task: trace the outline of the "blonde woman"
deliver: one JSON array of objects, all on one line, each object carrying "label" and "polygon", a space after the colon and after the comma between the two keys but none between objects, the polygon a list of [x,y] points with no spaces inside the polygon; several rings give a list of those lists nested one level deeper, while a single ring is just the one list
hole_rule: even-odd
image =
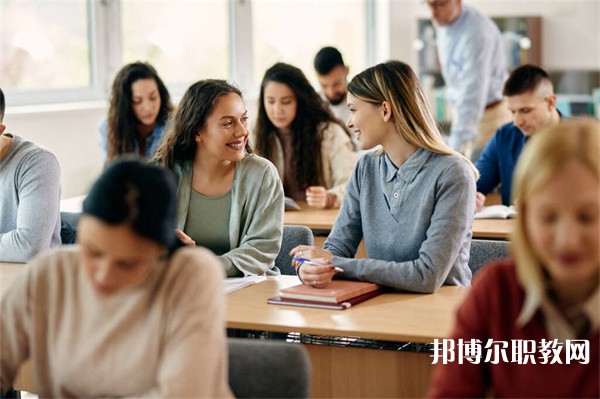
[{"label": "blonde woman", "polygon": [[[600,256],[600,162],[600,123],[592,120],[571,120],[537,134],[526,147],[517,165],[513,196],[519,215],[512,242],[512,259],[491,263],[478,275],[468,296],[458,311],[452,339],[478,340],[482,348],[479,364],[453,362],[445,365],[439,364],[430,393],[431,397],[533,397],[600,397],[599,338],[600,303],[599,288]],[[489,342],[506,343],[507,357],[492,365],[489,360],[494,348]],[[518,354],[518,344],[527,344],[523,353],[532,354],[524,364]],[[569,340],[579,340],[581,351],[576,351]],[[567,352],[578,356],[567,358]]]},{"label": "blonde woman", "polygon": [[[346,125],[357,134],[362,151],[381,145],[383,150],[365,154],[359,161],[349,181],[339,215],[323,249],[301,245],[291,251],[294,255],[317,260],[324,265],[297,264],[299,277],[306,283],[319,287],[326,286],[336,273],[335,266],[344,270],[339,277],[373,282],[403,290],[426,293],[435,292],[442,284],[457,285],[470,285],[471,274],[468,264],[472,224],[475,211],[475,183],[478,173],[468,160],[444,144],[416,75],[407,64],[397,61],[389,61],[370,68],[355,76],[349,84],[348,105],[351,115]],[[357,248],[363,238],[365,243],[368,259],[354,259]]]}]

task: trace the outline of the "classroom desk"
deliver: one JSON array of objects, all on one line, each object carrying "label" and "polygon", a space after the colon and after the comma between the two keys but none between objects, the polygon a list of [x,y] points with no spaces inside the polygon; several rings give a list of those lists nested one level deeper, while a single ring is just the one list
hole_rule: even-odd
[{"label": "classroom desk", "polygon": [[[285,211],[284,220],[284,225],[299,225],[308,227],[313,230],[331,231],[337,217],[339,209],[333,209],[319,210],[309,207],[305,202],[297,202],[303,210],[297,211]],[[475,219],[473,225],[473,238],[492,239],[500,239],[505,240],[509,239],[511,232],[516,221],[513,219]]]},{"label": "classroom desk", "polygon": [[[279,289],[300,283],[296,276],[278,276],[261,283],[227,295],[227,328],[280,332],[298,332],[317,335],[352,337],[400,342],[432,343],[434,338],[444,338],[449,336],[454,317],[454,311],[468,290],[463,287],[442,287],[436,294],[430,295],[399,293],[387,293],[344,311],[327,310],[273,305],[266,304],[267,298],[276,295]],[[432,369],[431,359],[428,353],[372,349],[344,346],[332,346],[305,344],[310,356],[312,367],[312,397],[423,397],[426,393]]]}]

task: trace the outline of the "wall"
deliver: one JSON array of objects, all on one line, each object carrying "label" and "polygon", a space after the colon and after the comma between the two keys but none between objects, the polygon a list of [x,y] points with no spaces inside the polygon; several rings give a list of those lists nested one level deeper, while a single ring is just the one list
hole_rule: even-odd
[{"label": "wall", "polygon": [[47,149],[56,155],[61,168],[61,198],[67,198],[87,193],[90,184],[101,171],[103,166],[98,141],[97,127],[100,121],[106,114],[106,107],[101,104],[87,104],[75,107],[72,105],[44,107],[45,109],[38,107],[33,111],[25,107],[15,108],[7,108],[4,121],[8,132],[14,133]]},{"label": "wall", "polygon": [[[600,0],[595,0],[463,0],[463,4],[471,4],[489,16],[542,16],[542,66],[549,71],[572,70],[600,70]],[[412,66],[417,64],[416,53],[413,46],[417,33],[417,18],[429,18],[429,9],[420,1],[413,0],[409,1],[389,1],[390,35],[390,57],[408,61]]]}]

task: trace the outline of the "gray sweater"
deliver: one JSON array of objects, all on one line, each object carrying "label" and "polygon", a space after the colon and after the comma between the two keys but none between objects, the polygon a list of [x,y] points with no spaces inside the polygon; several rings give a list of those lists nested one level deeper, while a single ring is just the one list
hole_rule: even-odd
[{"label": "gray sweater", "polygon": [[[338,218],[323,248],[334,254],[333,264],[345,270],[339,277],[374,282],[398,289],[431,294],[442,285],[470,285],[471,274],[468,264],[472,224],[475,212],[475,180],[473,172],[466,162],[456,156],[436,154],[424,149],[418,149],[398,170],[386,155],[373,152],[365,154],[359,161],[348,183]],[[364,238],[368,259],[353,259],[360,241]]]},{"label": "gray sweater", "polygon": [[5,156],[0,162],[0,262],[26,262],[37,253],[60,244],[60,169],[56,157],[51,153],[15,135],[9,135],[14,138]]}]

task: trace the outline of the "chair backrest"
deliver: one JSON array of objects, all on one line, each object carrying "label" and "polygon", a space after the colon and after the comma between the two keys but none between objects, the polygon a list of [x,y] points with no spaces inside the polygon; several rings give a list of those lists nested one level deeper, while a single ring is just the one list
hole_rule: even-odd
[{"label": "chair backrest", "polygon": [[293,258],[288,254],[293,248],[299,245],[314,245],[314,238],[311,230],[307,226],[283,225],[282,243],[281,248],[279,253],[275,260],[275,264],[280,270],[282,275],[295,275],[295,272],[291,264]]},{"label": "chair backrest", "polygon": [[484,265],[493,260],[505,258],[509,255],[508,250],[508,241],[492,240],[472,239],[471,244],[470,253],[469,266],[474,276]]},{"label": "chair backrest", "polygon": [[76,234],[78,222],[82,212],[60,212],[61,224],[61,229],[60,233],[61,239],[62,244],[74,244],[76,241]]},{"label": "chair backrest", "polygon": [[311,370],[309,358],[305,348],[299,344],[281,342],[281,341],[228,338],[229,360],[229,383],[234,396],[238,398],[307,398],[310,393],[310,384]]}]

